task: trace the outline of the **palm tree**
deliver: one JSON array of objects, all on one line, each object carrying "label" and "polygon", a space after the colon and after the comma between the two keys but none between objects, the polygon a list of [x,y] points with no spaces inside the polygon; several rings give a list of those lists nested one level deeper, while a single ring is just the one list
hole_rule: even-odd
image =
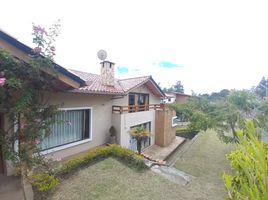
[{"label": "palm tree", "polygon": [[137,142],[137,150],[139,154],[141,154],[142,142],[146,140],[150,135],[150,132],[148,131],[143,127],[135,127],[137,128],[133,128],[130,130],[130,134]]}]

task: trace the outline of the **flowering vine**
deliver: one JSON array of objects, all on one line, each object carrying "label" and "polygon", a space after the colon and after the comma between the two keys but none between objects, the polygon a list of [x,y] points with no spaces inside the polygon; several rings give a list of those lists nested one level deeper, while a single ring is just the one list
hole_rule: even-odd
[{"label": "flowering vine", "polygon": [[[0,141],[5,159],[13,161],[14,164],[20,168],[22,165],[27,168],[30,169],[41,163],[43,164],[43,157],[40,153],[42,149],[40,144],[43,138],[49,135],[51,126],[55,121],[55,116],[57,113],[57,105],[49,105],[47,100],[44,96],[42,91],[55,90],[54,84],[57,79],[53,76],[46,76],[42,68],[47,67],[54,69],[54,64],[53,60],[55,55],[56,50],[53,44],[59,33],[60,24],[58,22],[47,30],[41,26],[33,25],[33,42],[36,46],[33,50],[33,55],[27,63],[25,61],[17,59],[8,52],[1,48],[0,49],[0,111],[10,120],[10,127],[5,127],[5,129],[0,129]],[[19,152],[14,147],[16,141],[19,141]],[[16,128],[14,131],[14,123]]]}]

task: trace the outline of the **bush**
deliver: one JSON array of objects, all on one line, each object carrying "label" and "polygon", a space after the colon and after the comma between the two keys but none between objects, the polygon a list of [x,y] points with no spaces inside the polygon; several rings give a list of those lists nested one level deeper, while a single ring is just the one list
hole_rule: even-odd
[{"label": "bush", "polygon": [[267,143],[264,143],[259,140],[255,129],[252,121],[248,121],[246,124],[246,131],[243,133],[241,130],[237,131],[238,141],[237,145],[235,150],[230,153],[227,158],[231,163],[232,168],[236,171],[234,176],[226,174],[223,176],[228,193],[229,199],[239,200],[243,200],[247,199],[252,200],[268,200],[268,157],[267,153],[268,149]]},{"label": "bush", "polygon": [[176,127],[176,132],[188,132],[191,131],[187,128],[189,127],[184,126],[180,126]]},{"label": "bush", "polygon": [[55,177],[54,176],[44,172],[36,174],[33,177],[33,186],[34,186],[40,191],[47,191],[55,187],[59,184],[59,180]]},{"label": "bush", "polygon": [[110,156],[111,156],[121,161],[131,167],[133,167],[139,170],[142,169],[146,168],[143,157],[128,149],[115,144],[108,146],[101,146],[94,149],[90,150],[85,154],[81,156],[72,159],[65,162],[62,167],[57,173],[57,175],[65,175],[70,173],[82,167],[87,166]]}]

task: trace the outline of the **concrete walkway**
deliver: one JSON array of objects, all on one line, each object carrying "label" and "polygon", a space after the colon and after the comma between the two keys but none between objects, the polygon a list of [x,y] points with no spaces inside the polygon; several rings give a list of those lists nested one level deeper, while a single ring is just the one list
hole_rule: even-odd
[{"label": "concrete walkway", "polygon": [[156,173],[173,182],[180,185],[186,185],[194,178],[193,176],[186,173],[175,168],[167,166],[163,166],[155,165],[151,167],[151,170]]},{"label": "concrete walkway", "polygon": [[153,145],[147,148],[143,151],[143,153],[149,156],[154,160],[166,160],[169,156],[173,152],[185,141],[185,138],[180,137],[176,136],[175,140],[168,146],[166,147],[162,147],[155,145]]},{"label": "concrete walkway", "polygon": [[0,174],[0,200],[24,200],[24,196],[23,191],[21,185],[21,181],[20,177],[11,176],[7,176]]}]

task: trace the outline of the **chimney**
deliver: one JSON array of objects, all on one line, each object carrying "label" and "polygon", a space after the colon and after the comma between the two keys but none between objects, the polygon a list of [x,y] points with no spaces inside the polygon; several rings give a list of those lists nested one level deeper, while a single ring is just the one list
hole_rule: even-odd
[{"label": "chimney", "polygon": [[101,65],[101,81],[102,85],[110,86],[114,86],[114,64],[116,64],[109,61],[104,61],[100,63]]}]

